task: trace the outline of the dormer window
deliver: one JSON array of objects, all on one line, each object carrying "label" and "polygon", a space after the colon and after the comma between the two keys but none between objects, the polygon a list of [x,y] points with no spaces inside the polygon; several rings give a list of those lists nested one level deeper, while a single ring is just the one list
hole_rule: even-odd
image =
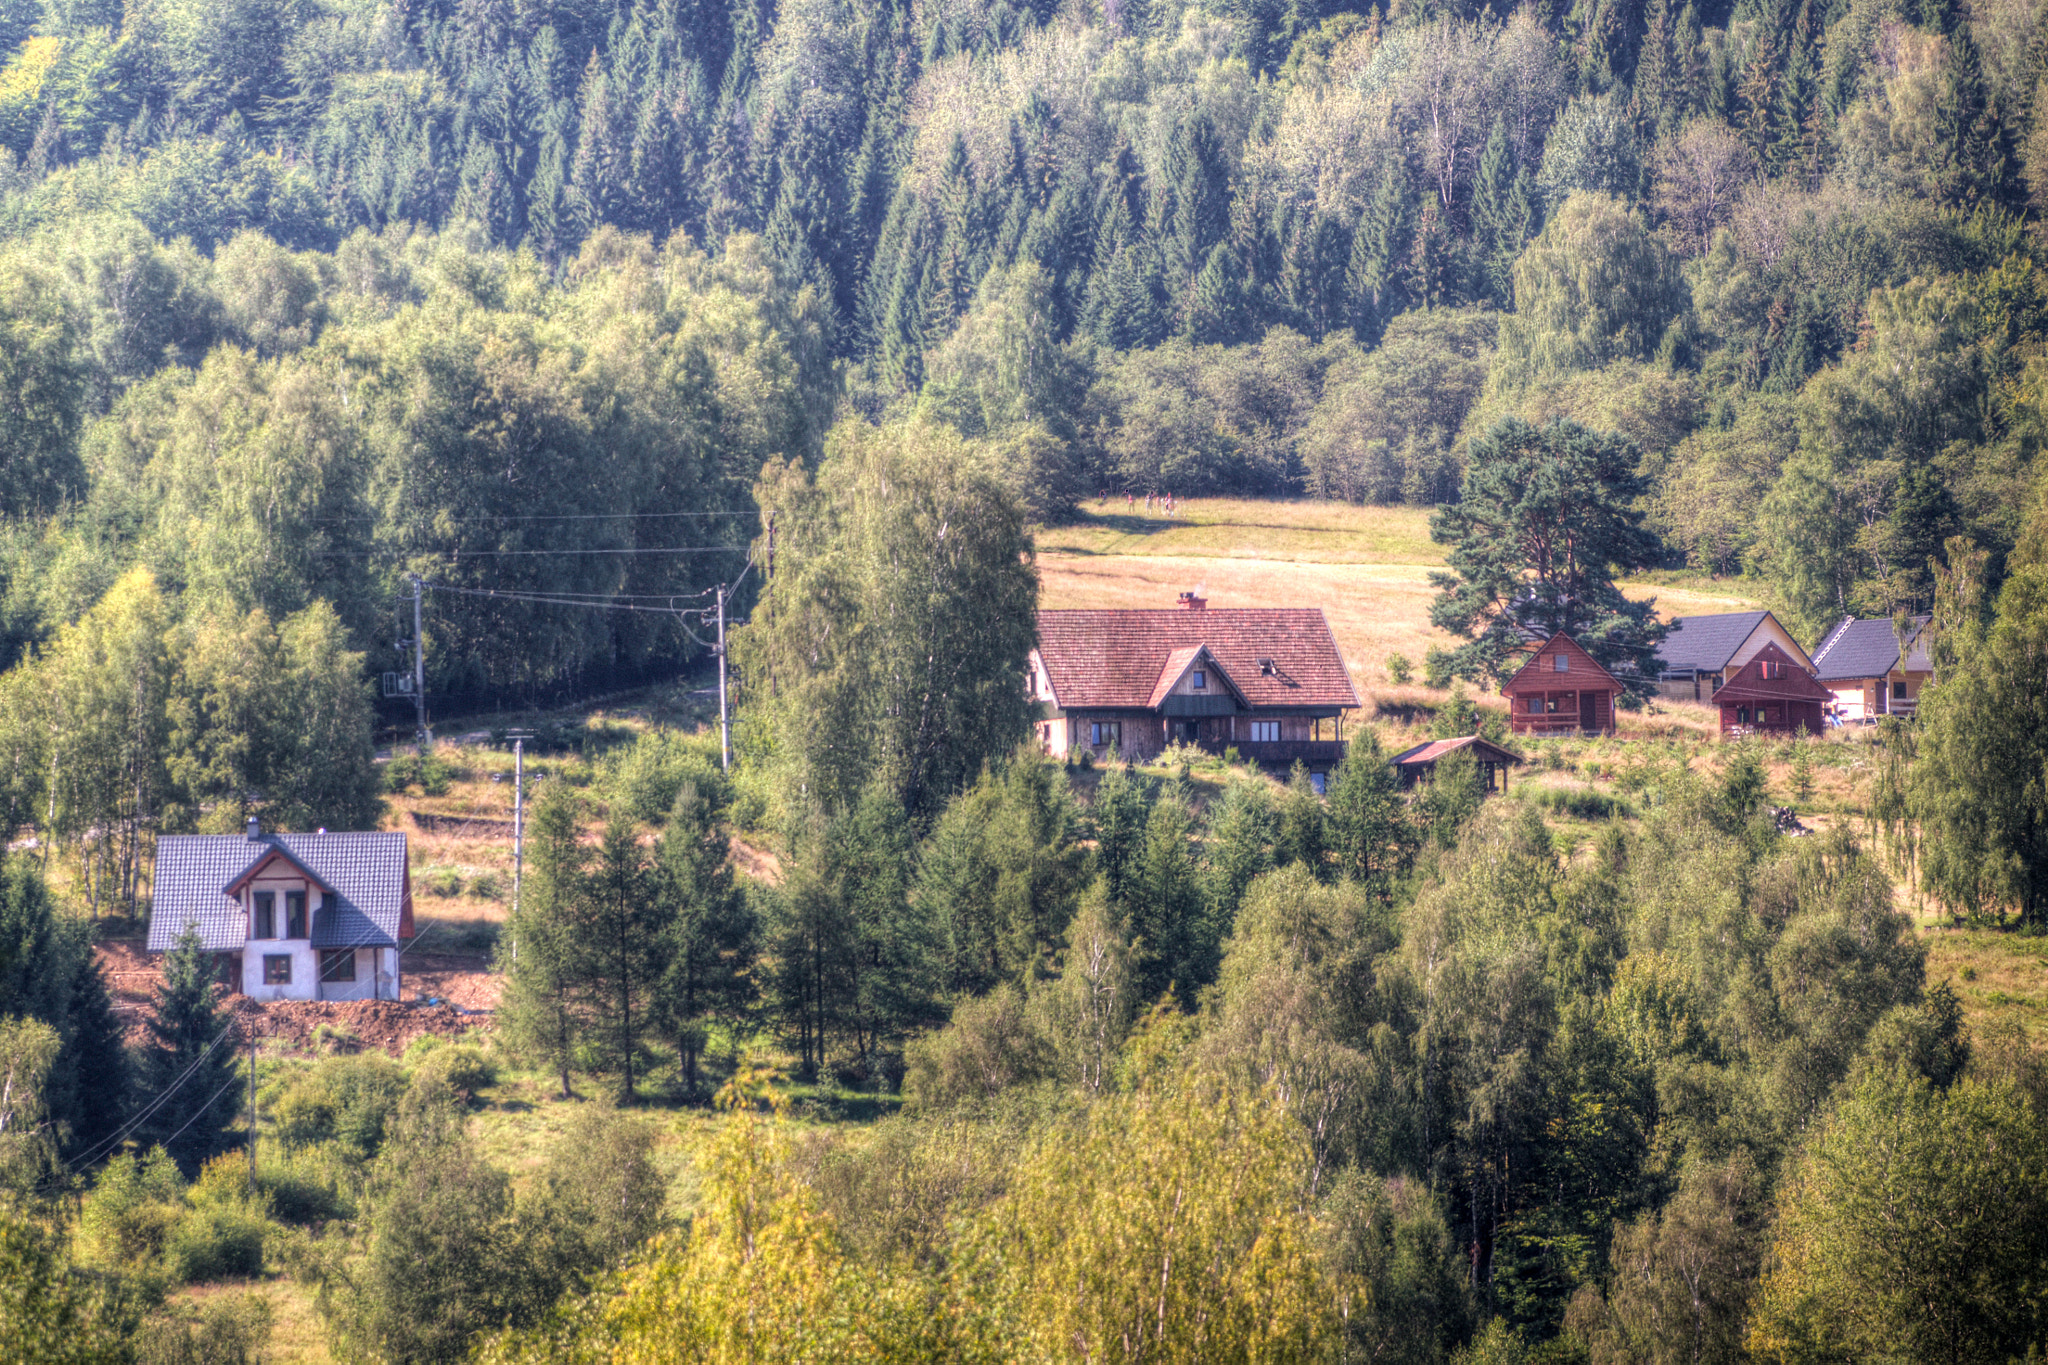
[{"label": "dormer window", "polygon": [[1558,673],[1564,673],[1569,671],[1569,657],[1561,652],[1553,656],[1553,670]]},{"label": "dormer window", "polygon": [[1276,672],[1274,661],[1271,657],[1260,657],[1257,662],[1262,676],[1272,676]]},{"label": "dormer window", "polygon": [[1206,690],[1206,676],[1203,670],[1197,669],[1192,672],[1191,679],[1191,686],[1193,690]]}]

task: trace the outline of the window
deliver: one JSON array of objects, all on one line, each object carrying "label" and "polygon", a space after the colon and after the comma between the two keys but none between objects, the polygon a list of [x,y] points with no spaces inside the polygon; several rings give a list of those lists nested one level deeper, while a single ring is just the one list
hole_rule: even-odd
[{"label": "window", "polygon": [[1892,681],[1892,694],[1894,699],[1903,701],[1909,699],[1908,681],[1901,679]]},{"label": "window", "polygon": [[251,936],[258,939],[276,939],[275,897],[273,892],[258,892],[253,895],[254,909],[254,925]]},{"label": "window", "polygon": [[288,939],[304,939],[309,937],[306,920],[306,893],[302,891],[287,891],[285,895],[286,913],[286,932],[283,936]]},{"label": "window", "polygon": [[1276,721],[1251,721],[1250,725],[1251,733],[1250,739],[1254,742],[1278,742],[1280,738],[1280,723]]},{"label": "window", "polygon": [[1560,673],[1569,672],[1569,659],[1567,655],[1560,653],[1553,656],[1553,671]]},{"label": "window", "polygon": [[1784,678],[1784,666],[1782,661],[1764,660],[1760,662],[1760,677],[1768,680]]},{"label": "window", "polygon": [[1090,744],[1094,747],[1112,746],[1120,748],[1120,722],[1090,722]]},{"label": "window", "polygon": [[1199,736],[1199,721],[1189,720],[1178,724],[1179,738],[1189,743],[1195,743]]},{"label": "window", "polygon": [[1191,686],[1193,690],[1206,690],[1206,676],[1204,670],[1193,670],[1191,677]]},{"label": "window", "polygon": [[1318,796],[1326,795],[1326,774],[1321,772],[1311,772],[1310,779],[1312,788]]},{"label": "window", "polygon": [[1533,714],[1542,713],[1545,708],[1545,699],[1540,696],[1532,696],[1527,697],[1527,711]]},{"label": "window", "polygon": [[290,985],[292,980],[292,957],[288,954],[264,955],[263,962],[263,980],[265,985]]},{"label": "window", "polygon": [[351,982],[356,981],[356,950],[351,948],[332,950],[324,950],[322,957],[322,981]]}]

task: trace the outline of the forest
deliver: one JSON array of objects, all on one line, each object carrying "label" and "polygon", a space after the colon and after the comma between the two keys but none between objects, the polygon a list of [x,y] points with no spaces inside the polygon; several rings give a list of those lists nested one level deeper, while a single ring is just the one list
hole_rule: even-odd
[{"label": "forest", "polygon": [[[717,0],[6,0],[0,19],[0,1081],[0,1354],[38,1362],[266,1359],[271,1300],[216,1287],[289,1282],[333,1359],[1687,1362],[2011,1361],[2048,1352],[2048,1064],[2026,1029],[1968,1020],[1914,913],[2032,941],[2048,921],[2048,464],[2046,15],[2032,0],[1579,0],[1566,4]],[[1525,578],[1641,662],[1657,629],[1613,581],[1632,572],[1736,581],[1806,640],[1844,616],[1930,616],[1938,687],[1868,743],[1529,745],[1540,772],[1585,783],[1483,801],[1469,764],[1397,791],[1379,729],[1361,724],[1327,794],[1191,750],[1144,769],[1043,761],[1016,673],[1032,639],[1038,532],[1125,494],[1234,495],[1441,508],[1450,675],[1495,680]],[[253,1067],[196,946],[168,953],[146,1025],[117,1015],[93,935],[148,912],[153,838],[196,829],[370,827],[461,759],[375,762],[379,675],[408,671],[415,583],[435,715],[506,714],[705,661],[708,602],[730,586],[737,709],[731,772],[705,737],[647,732],[605,754],[551,735],[519,909],[494,942],[505,997],[487,1030],[390,1054],[337,1040]],[[1566,585],[1473,547],[1551,492],[1604,537]],[[1822,833],[1792,838],[1772,809],[1821,763],[1859,794]],[[1421,725],[1443,738],[1500,722],[1434,685]],[[503,1137],[516,1113],[550,1125],[536,1156]]]}]

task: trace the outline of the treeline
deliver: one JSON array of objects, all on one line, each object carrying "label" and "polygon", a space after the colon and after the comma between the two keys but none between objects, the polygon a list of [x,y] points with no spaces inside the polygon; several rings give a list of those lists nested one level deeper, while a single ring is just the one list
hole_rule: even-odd
[{"label": "treeline", "polygon": [[[16,8],[0,85],[0,217],[37,261],[76,260],[83,225],[137,224],[191,271],[248,229],[294,251],[353,253],[354,233],[441,233],[481,248],[522,246],[542,275],[568,271],[587,243],[622,229],[663,243],[679,232],[712,254],[753,239],[816,348],[849,362],[851,395],[869,416],[918,393],[967,433],[1004,443],[1043,513],[1099,490],[1282,492],[1429,503],[1454,496],[1461,441],[1505,413],[1572,416],[1640,443],[1670,556],[1716,572],[1761,571],[1802,626],[1928,602],[1927,562],[1959,531],[2000,556],[2015,541],[2039,442],[2040,258],[2028,221],[2047,146],[2034,122],[2044,51],[2028,4],[1715,0],[1500,10],[1462,3],[1268,8],[1199,4],[906,6],[855,1],[479,6],[142,1]],[[210,336],[164,295],[148,307],[171,331],[124,355],[130,378],[202,355]],[[804,401],[829,414],[836,385],[807,368]],[[10,310],[41,316],[18,287]]]}]

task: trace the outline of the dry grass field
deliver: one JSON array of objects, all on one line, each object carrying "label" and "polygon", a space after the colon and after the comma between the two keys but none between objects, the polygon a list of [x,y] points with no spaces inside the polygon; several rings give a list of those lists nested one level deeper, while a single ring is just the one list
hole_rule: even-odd
[{"label": "dry grass field", "polygon": [[[1197,591],[1215,606],[1314,606],[1324,608],[1354,682],[1364,695],[1383,692],[1392,685],[1384,663],[1393,652],[1406,656],[1418,672],[1427,649],[1455,644],[1453,638],[1429,625],[1429,572],[1443,566],[1442,548],[1430,542],[1427,509],[1362,507],[1324,502],[1193,499],[1178,503],[1173,516],[1127,512],[1120,502],[1084,502],[1079,521],[1043,530],[1038,537],[1043,606],[1054,608],[1171,608],[1181,591]],[[1631,597],[1654,596],[1663,616],[1754,609],[1741,584],[1686,580],[1627,586]]]}]

